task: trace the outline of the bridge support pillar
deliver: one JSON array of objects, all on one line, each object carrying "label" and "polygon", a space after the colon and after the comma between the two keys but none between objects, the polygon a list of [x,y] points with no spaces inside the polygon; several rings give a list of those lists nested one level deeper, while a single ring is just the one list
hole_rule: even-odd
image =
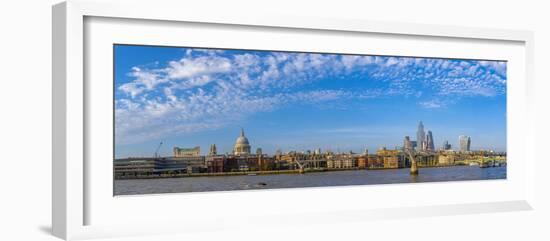
[{"label": "bridge support pillar", "polygon": [[413,161],[411,162],[410,175],[418,175],[419,171],[418,173],[418,167],[416,161]]}]

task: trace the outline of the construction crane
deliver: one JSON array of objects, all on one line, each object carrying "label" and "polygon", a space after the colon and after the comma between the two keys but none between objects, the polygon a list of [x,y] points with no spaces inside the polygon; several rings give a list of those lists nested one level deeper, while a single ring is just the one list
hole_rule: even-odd
[{"label": "construction crane", "polygon": [[155,151],[154,156],[156,158],[158,158],[159,157],[158,152],[163,143],[162,141],[161,141]]}]

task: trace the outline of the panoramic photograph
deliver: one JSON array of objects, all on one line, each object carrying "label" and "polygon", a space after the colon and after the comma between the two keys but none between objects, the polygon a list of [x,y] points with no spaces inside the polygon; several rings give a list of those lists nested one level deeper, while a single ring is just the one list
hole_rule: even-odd
[{"label": "panoramic photograph", "polygon": [[283,51],[154,46],[115,44],[113,48],[114,58],[113,86],[114,90],[114,152],[113,161],[114,195],[177,193],[316,187],[506,179],[506,88],[507,84],[506,61],[400,56],[391,56]]}]

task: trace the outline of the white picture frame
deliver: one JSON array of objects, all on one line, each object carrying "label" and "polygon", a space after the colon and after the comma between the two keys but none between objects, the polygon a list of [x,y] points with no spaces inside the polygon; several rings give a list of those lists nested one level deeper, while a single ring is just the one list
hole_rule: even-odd
[{"label": "white picture frame", "polygon": [[[534,136],[530,128],[523,132],[517,126],[529,126],[533,110],[529,95],[532,91],[533,57],[533,33],[528,31],[487,29],[463,27],[382,22],[342,19],[326,19],[271,15],[209,15],[207,9],[199,8],[182,14],[178,9],[194,7],[192,3],[173,1],[135,2],[113,1],[103,2],[74,0],[54,5],[53,10],[53,167],[52,221],[53,234],[64,239],[75,239],[127,235],[201,231],[208,222],[210,229],[221,229],[233,226],[240,222],[273,223],[284,220],[289,223],[312,222],[339,222],[347,220],[360,220],[507,211],[532,209],[534,200]],[[194,24],[204,24],[229,28],[277,29],[277,33],[294,30],[324,34],[332,33],[339,34],[349,33],[383,35],[395,38],[418,38],[422,41],[453,41],[457,44],[468,45],[470,40],[478,42],[480,46],[472,46],[471,56],[475,56],[475,49],[498,42],[515,46],[504,58],[515,63],[512,71],[517,78],[509,83],[509,105],[514,116],[509,116],[508,134],[519,137],[508,141],[515,151],[510,151],[509,158],[523,157],[523,161],[509,167],[515,175],[503,182],[429,184],[411,186],[387,185],[364,187],[308,188],[296,190],[279,190],[236,192],[217,192],[205,194],[183,194],[140,196],[119,198],[98,194],[102,186],[112,180],[98,180],[95,175],[113,175],[103,172],[105,166],[98,166],[89,160],[90,144],[93,140],[85,141],[90,132],[87,114],[93,110],[89,103],[88,89],[97,87],[86,84],[86,68],[97,68],[93,60],[87,60],[86,34],[97,34],[94,40],[121,41],[98,28],[86,29],[86,19],[109,19],[136,24],[151,22],[150,29],[163,25]],[[217,221],[201,219],[196,211],[186,209],[174,211],[176,216],[186,215],[195,219],[191,222],[175,218],[164,218],[150,210],[144,210],[144,219],[132,217],[123,207],[132,208],[155,205],[170,208],[176,203],[188,202],[193,205],[212,205],[211,200],[225,200],[238,204],[245,200],[256,202],[268,202],[286,195],[292,195],[303,200],[314,199],[321,200],[329,196],[357,197],[370,193],[380,193],[380,199],[367,202],[372,208],[359,207],[363,200],[350,201],[354,208],[332,208],[322,211],[314,211],[323,206],[322,202],[305,211],[288,209],[283,212],[265,212],[254,215],[228,211],[223,215],[232,217]],[[415,199],[382,203],[384,195],[390,196],[392,192],[399,191],[408,195],[413,195],[432,189],[444,192],[446,187],[452,187],[460,193],[480,193],[489,188],[501,188],[506,195],[494,195],[489,191],[483,196],[452,200],[452,194],[446,200],[431,200]],[[128,41],[144,44],[155,40],[134,38]],[[122,34],[119,38],[131,37],[132,30],[128,27],[129,33]],[[101,170],[91,175],[90,169]],[[112,222],[107,222],[108,215],[112,215]],[[168,44],[174,42],[166,38],[164,42]],[[89,218],[94,216],[98,217],[95,222]],[[113,165],[110,158],[106,165]],[[96,56],[105,56],[98,51]],[[145,218],[155,223],[144,222]]]}]

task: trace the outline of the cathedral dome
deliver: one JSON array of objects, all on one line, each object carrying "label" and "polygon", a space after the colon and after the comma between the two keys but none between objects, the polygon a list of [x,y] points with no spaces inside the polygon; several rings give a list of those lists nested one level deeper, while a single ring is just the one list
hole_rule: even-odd
[{"label": "cathedral dome", "polygon": [[249,145],[249,143],[248,139],[244,136],[239,136],[236,141],[236,145]]},{"label": "cathedral dome", "polygon": [[237,155],[250,154],[250,147],[249,140],[245,137],[243,128],[242,130],[241,128],[241,134],[236,140],[234,148],[234,154]]}]

